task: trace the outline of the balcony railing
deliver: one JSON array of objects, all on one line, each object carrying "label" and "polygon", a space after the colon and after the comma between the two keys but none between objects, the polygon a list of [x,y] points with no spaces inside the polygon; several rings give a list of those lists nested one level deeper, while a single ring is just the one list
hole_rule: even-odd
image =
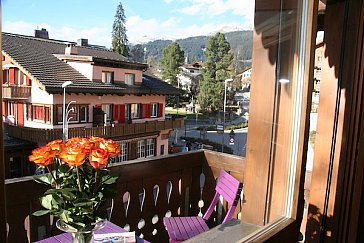
[{"label": "balcony railing", "polygon": [[2,91],[3,97],[3,98],[14,99],[28,99],[31,95],[31,86],[9,86],[3,85]]},{"label": "balcony railing", "polygon": [[[184,121],[181,117],[176,119],[168,119],[164,121],[149,121],[145,123],[123,124],[115,124],[112,126],[103,126],[88,128],[68,128],[69,137],[83,137],[96,136],[113,139],[117,138],[121,138],[133,135],[145,134],[158,132],[162,130],[179,128],[183,126]],[[62,138],[62,129],[45,129],[25,127],[16,126],[8,125],[7,130],[10,136],[34,142],[41,143],[46,143],[53,140]]]},{"label": "balcony railing", "polygon": [[[118,181],[118,194],[114,199],[114,204],[111,221],[119,226],[128,228],[151,242],[168,242],[168,237],[163,225],[163,217],[167,215],[178,216],[197,215],[201,212],[205,212],[215,193],[215,180],[222,168],[227,171],[242,182],[245,165],[245,158],[213,152],[200,150],[200,151],[165,156],[154,159],[114,164],[110,167],[112,172],[121,175]],[[8,242],[26,242],[28,236],[31,242],[59,233],[51,222],[49,216],[37,217],[30,215],[35,211],[40,209],[39,198],[47,188],[43,185],[36,183],[31,176],[23,178],[6,180],[6,203],[9,229]],[[219,223],[224,216],[225,205],[219,205],[209,223],[211,227]],[[241,213],[242,205],[242,199],[235,213],[235,218]]]}]

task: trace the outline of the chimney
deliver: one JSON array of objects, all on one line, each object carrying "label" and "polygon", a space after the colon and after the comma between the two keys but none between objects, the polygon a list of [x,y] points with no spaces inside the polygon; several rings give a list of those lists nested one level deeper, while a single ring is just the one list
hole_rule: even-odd
[{"label": "chimney", "polygon": [[77,44],[80,46],[88,46],[88,39],[81,38],[77,40]]},{"label": "chimney", "polygon": [[35,30],[35,37],[38,38],[49,39],[49,35],[47,30],[44,28],[40,29],[42,30]]},{"label": "chimney", "polygon": [[67,43],[66,46],[65,51],[65,55],[77,55],[77,48],[74,43]]}]

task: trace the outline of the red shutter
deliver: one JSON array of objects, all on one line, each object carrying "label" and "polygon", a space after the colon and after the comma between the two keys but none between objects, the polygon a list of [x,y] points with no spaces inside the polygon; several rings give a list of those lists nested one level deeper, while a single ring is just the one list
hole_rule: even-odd
[{"label": "red shutter", "polygon": [[2,55],[2,61],[5,61],[5,57],[6,56]]},{"label": "red shutter", "polygon": [[142,118],[146,118],[149,117],[148,114],[148,104],[142,104]]},{"label": "red shutter", "polygon": [[147,104],[147,117],[151,117],[151,104]]},{"label": "red shutter", "polygon": [[26,78],[26,84],[27,86],[31,86],[31,82],[29,77],[27,75]]},{"label": "red shutter", "polygon": [[14,68],[10,68],[9,71],[9,84],[15,84],[15,69]]},{"label": "red shutter", "polygon": [[2,101],[2,113],[5,117],[7,113],[6,112],[6,105],[5,101]]},{"label": "red shutter", "polygon": [[163,103],[158,103],[158,117],[162,117],[163,115]]},{"label": "red shutter", "polygon": [[114,121],[118,121],[119,119],[119,105],[116,104],[112,107],[114,108],[113,115],[113,119]]},{"label": "red shutter", "polygon": [[23,126],[24,124],[24,104],[22,103],[18,103],[17,106],[17,125],[19,125]]},{"label": "red shutter", "polygon": [[121,104],[120,106],[119,104],[119,120],[118,118],[119,123],[124,123],[125,121],[125,105]]}]

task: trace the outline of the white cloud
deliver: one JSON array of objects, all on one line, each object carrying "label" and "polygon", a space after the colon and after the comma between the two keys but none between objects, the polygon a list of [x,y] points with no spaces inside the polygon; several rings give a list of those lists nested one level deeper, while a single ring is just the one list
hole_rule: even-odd
[{"label": "white cloud", "polygon": [[71,41],[76,41],[80,38],[84,38],[88,39],[90,44],[103,45],[107,47],[111,47],[111,31],[107,28],[103,27],[81,28],[65,26],[59,27],[52,26],[48,24],[44,23],[38,24],[21,21],[15,21],[13,22],[9,21],[5,21],[3,27],[4,32],[34,36],[34,30],[37,29],[45,28],[49,31],[49,36],[51,39],[55,39]]},{"label": "white cloud", "polygon": [[179,19],[178,21],[175,17],[170,17],[168,20],[163,22],[162,25],[163,28],[171,28],[179,23]]},{"label": "white cloud", "polygon": [[254,14],[254,0],[189,0],[191,1],[186,1],[189,6],[180,9],[181,13],[192,15],[207,16],[211,17],[231,12],[233,15],[242,16],[248,21],[252,22]]},{"label": "white cloud", "polygon": [[163,22],[158,22],[158,20],[153,18],[151,19],[143,19],[139,16],[132,16],[127,19],[126,26],[128,31],[127,34],[130,42],[135,44],[140,43],[151,41],[157,39],[170,39],[174,40],[193,36],[208,35],[213,34],[219,31],[223,32],[241,30],[246,28],[246,26],[242,26],[241,22],[233,22],[218,24],[213,23],[205,24],[194,24],[191,26],[179,25],[178,23],[183,22],[178,19],[173,17]]},{"label": "white cloud", "polygon": [[[214,33],[218,31],[224,32],[236,30],[252,29],[254,16],[254,0],[163,0],[167,3],[177,2],[187,7],[184,8],[180,7],[177,11],[184,14],[193,15],[193,17],[187,15],[187,18],[195,18],[194,25],[187,25],[180,14],[171,17],[166,20],[161,20],[156,17],[145,19],[136,13],[128,17],[126,23],[127,35],[130,43],[134,44],[159,39],[178,39],[192,36],[207,35]],[[3,27],[3,31],[8,32],[29,35],[34,35],[34,29],[39,28],[46,28],[49,32],[50,38],[63,40],[74,41],[80,38],[84,38],[89,39],[89,43],[99,45],[103,45],[107,47],[111,47],[111,27],[102,25],[89,28],[80,28],[73,25],[67,26],[57,26],[44,23],[32,23],[21,21],[5,21]],[[216,23],[214,17],[219,16],[227,19],[222,24]],[[235,16],[233,19],[229,21],[228,15]],[[241,22],[236,16],[241,19]]]}]

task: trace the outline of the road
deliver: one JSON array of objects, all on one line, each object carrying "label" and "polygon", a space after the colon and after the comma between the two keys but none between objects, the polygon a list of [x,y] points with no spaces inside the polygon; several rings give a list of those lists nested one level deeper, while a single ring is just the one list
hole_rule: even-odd
[{"label": "road", "polygon": [[[234,130],[235,134],[235,140],[234,145],[229,145],[229,135],[230,131],[229,130],[225,130],[224,135],[224,144],[227,146],[231,147],[233,150],[233,154],[245,157],[246,155],[246,149],[247,135],[248,129],[246,128],[242,128],[244,129],[240,129]],[[203,137],[203,132],[198,130],[194,130],[197,128],[195,127],[191,127],[189,126],[185,131],[185,127],[178,129],[177,136],[177,144],[180,140],[181,135],[182,136],[198,138],[204,138],[217,143],[222,143],[223,139],[223,135],[219,134],[215,131],[206,131],[206,135],[207,136]],[[176,136],[175,132],[173,131],[171,135],[173,141],[175,142]]]}]

